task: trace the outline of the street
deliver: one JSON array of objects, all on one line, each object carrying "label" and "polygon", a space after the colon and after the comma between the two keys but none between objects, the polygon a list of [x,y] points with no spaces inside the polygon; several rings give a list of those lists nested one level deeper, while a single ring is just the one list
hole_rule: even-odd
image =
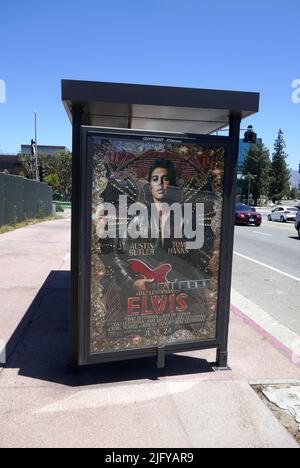
[{"label": "street", "polygon": [[300,243],[293,222],[284,223],[272,222],[267,221],[266,213],[262,213],[263,221],[261,227],[245,226],[235,226],[235,234],[232,289],[269,314],[274,320],[300,336],[300,273],[299,269],[300,261]]}]

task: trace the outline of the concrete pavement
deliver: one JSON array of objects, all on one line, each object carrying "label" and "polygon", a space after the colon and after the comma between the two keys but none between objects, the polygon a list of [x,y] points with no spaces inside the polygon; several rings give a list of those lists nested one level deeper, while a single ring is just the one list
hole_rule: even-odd
[{"label": "concrete pavement", "polygon": [[298,444],[279,422],[254,391],[250,383],[289,381],[300,381],[300,368],[291,362],[256,331],[244,323],[243,318],[232,314],[229,349],[231,372],[213,373],[211,365],[215,358],[215,351],[198,351],[167,357],[166,369],[157,371],[155,359],[148,359],[102,365],[82,369],[78,375],[69,374],[67,367],[68,346],[69,256],[70,224],[68,218],[31,226],[0,236],[0,338],[8,343],[8,361],[0,376],[0,447],[181,447],[278,447],[297,448]]}]

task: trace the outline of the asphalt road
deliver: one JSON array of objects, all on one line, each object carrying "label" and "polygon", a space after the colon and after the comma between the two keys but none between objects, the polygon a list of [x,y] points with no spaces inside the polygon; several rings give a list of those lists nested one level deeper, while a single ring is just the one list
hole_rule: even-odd
[{"label": "asphalt road", "polygon": [[234,257],[233,268],[233,280],[232,285],[233,289],[271,315],[276,321],[285,326],[300,336],[300,243],[293,223],[268,222],[264,213],[261,227],[243,226],[236,226],[235,231]]}]

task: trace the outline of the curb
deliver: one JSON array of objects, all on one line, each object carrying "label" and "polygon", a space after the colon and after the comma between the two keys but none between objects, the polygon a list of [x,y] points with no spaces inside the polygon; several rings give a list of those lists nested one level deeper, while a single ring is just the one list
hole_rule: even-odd
[{"label": "curb", "polygon": [[238,317],[245,323],[256,331],[260,335],[267,338],[268,340],[273,346],[276,349],[282,354],[286,356],[292,363],[299,367],[300,367],[300,356],[296,352],[289,348],[264,328],[244,313],[238,308],[231,303],[230,309],[232,313]]}]

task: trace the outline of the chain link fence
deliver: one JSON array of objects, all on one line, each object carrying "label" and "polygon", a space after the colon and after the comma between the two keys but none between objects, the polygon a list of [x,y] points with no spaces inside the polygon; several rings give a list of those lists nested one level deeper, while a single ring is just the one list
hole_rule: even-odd
[{"label": "chain link fence", "polygon": [[28,218],[41,218],[52,214],[52,188],[46,184],[16,176],[8,175],[0,173],[0,226],[14,224]]}]

